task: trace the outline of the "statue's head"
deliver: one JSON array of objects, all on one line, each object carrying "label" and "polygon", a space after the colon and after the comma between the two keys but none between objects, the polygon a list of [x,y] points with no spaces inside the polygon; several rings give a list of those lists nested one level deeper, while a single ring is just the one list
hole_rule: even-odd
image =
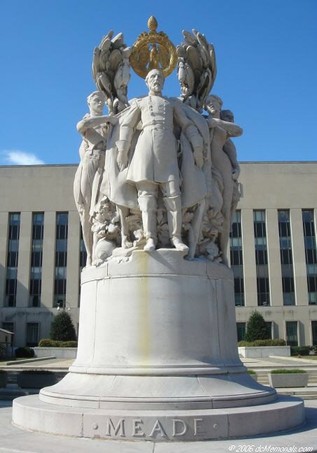
[{"label": "statue's head", "polygon": [[150,92],[156,94],[160,94],[163,88],[165,79],[163,73],[160,69],[153,69],[148,72],[148,73],[145,79],[146,84]]},{"label": "statue's head", "polygon": [[223,103],[221,98],[219,96],[213,95],[209,95],[211,96],[208,96],[205,102],[204,108],[210,113],[213,115],[215,115],[219,116],[220,114]]},{"label": "statue's head", "polygon": [[90,111],[95,114],[101,115],[106,101],[106,97],[104,93],[100,91],[94,91],[87,97],[87,101]]}]

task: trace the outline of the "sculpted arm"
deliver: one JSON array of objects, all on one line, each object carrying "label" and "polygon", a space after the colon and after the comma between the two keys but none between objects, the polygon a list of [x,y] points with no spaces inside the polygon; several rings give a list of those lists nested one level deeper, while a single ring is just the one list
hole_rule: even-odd
[{"label": "sculpted arm", "polygon": [[189,120],[183,111],[181,107],[176,104],[175,107],[175,117],[177,122],[182,128],[182,129],[192,146],[196,165],[200,168],[204,165],[203,148],[203,139],[195,125]]},{"label": "sculpted arm", "polygon": [[117,162],[121,172],[127,165],[128,159],[128,152],[130,148],[133,134],[136,126],[140,120],[141,116],[141,111],[137,103],[134,103],[131,107],[129,111],[125,114],[123,118],[120,122],[120,128],[119,139],[116,143],[118,151]]},{"label": "sculpted arm", "polygon": [[[102,125],[109,125],[109,123],[114,124],[117,122],[117,118],[113,117],[101,116],[87,116],[82,119],[77,125],[77,129],[79,133],[83,136],[84,140],[88,142],[95,148],[99,148],[105,144],[105,137],[99,132],[95,129]],[[89,148],[89,145],[86,147]]]},{"label": "sculpted arm", "polygon": [[239,126],[234,123],[222,120],[218,118],[214,118],[210,117],[207,120],[210,128],[219,127],[223,129],[227,132],[228,136],[233,137],[241,136],[243,132],[243,129]]},{"label": "sculpted arm", "polygon": [[77,127],[78,132],[82,134],[84,136],[88,129],[97,127],[102,125],[109,124],[114,124],[118,121],[116,117],[106,116],[93,116],[95,117],[90,117],[84,118],[80,121],[78,122],[76,127]]}]

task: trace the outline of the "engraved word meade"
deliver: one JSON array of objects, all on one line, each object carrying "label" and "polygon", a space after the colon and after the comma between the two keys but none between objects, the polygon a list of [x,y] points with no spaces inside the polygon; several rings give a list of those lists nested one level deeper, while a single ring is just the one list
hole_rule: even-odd
[{"label": "engraved word meade", "polygon": [[152,419],[132,418],[124,418],[108,417],[104,425],[98,425],[96,424],[92,426],[96,433],[96,436],[118,438],[145,438],[161,440],[175,438],[182,438],[188,434],[195,437],[203,436],[205,433],[204,418],[193,418],[189,417],[185,420],[180,418],[165,419],[161,420],[153,418]]}]

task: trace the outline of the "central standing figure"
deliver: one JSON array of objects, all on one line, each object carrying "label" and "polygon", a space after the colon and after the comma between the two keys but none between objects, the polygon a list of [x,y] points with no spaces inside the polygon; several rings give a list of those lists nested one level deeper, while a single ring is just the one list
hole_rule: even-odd
[{"label": "central standing figure", "polygon": [[[138,202],[142,215],[143,228],[146,241],[144,251],[154,251],[157,244],[157,219],[156,215],[158,194],[158,189],[161,190],[167,214],[170,239],[173,246],[178,250],[188,252],[188,247],[183,242],[181,237],[182,217],[180,172],[178,162],[178,142],[174,132],[174,124],[178,125],[189,141],[192,146],[196,165],[201,168],[203,164],[203,140],[198,130],[185,114],[179,101],[166,99],[161,95],[164,84],[163,72],[158,69],[152,69],[145,79],[149,92],[148,96],[133,101],[129,110],[120,121],[120,128],[119,139],[116,144],[118,150],[117,163],[121,171],[128,166],[127,175],[127,182],[132,183],[136,186],[138,197]],[[129,160],[128,155],[135,129],[140,123],[141,131],[132,156]]]}]

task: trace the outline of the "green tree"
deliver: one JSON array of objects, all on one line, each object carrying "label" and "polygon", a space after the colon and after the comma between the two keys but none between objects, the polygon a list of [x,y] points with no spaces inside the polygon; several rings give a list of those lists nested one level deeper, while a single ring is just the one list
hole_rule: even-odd
[{"label": "green tree", "polygon": [[63,311],[57,315],[56,315],[51,325],[50,337],[52,340],[65,341],[74,341],[77,339],[75,329],[70,316],[66,311]]},{"label": "green tree", "polygon": [[262,340],[269,339],[271,338],[270,334],[269,329],[263,317],[259,312],[255,311],[251,314],[251,315],[248,321],[247,326],[245,337],[245,341],[249,341],[249,342],[257,340]]}]

